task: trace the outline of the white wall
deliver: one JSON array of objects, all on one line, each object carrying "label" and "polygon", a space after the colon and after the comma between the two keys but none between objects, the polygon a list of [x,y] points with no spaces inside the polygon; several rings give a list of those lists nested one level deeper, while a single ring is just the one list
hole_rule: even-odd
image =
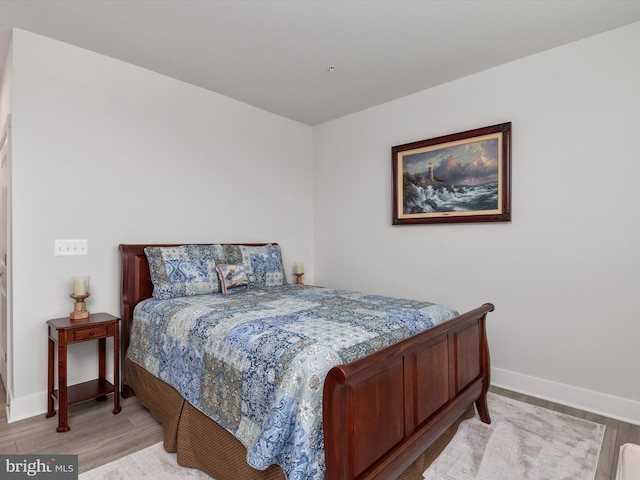
[{"label": "white wall", "polygon": [[[638,125],[640,71],[634,46],[640,42],[640,24],[634,24],[311,128],[187,84],[103,56],[19,30],[15,31],[12,49],[13,191],[14,389],[10,420],[44,412],[46,403],[46,320],[70,312],[69,279],[75,273],[91,274],[92,293],[89,310],[119,313],[120,271],[117,244],[139,242],[277,241],[282,243],[288,270],[295,261],[305,261],[307,283],[433,300],[467,310],[489,300],[497,306],[489,321],[494,383],[640,423],[640,385],[637,380],[639,326],[633,313],[638,271],[639,204],[634,194],[640,167],[634,141]],[[506,121],[513,121],[513,222],[506,224],[475,224],[391,227],[391,146]],[[72,346],[70,381],[83,381],[95,375],[93,344]],[[89,256],[74,258],[53,257],[54,238],[88,238]]]},{"label": "white wall", "polygon": [[[640,64],[637,60],[637,47],[640,43],[640,23],[635,24],[505,65],[315,127],[314,199],[315,281],[322,285],[450,303],[462,312],[489,301],[497,306],[488,323],[494,383],[640,424],[640,383],[638,379],[640,324],[637,311],[640,226],[640,204],[637,193],[640,166],[637,143],[640,106]],[[391,226],[391,146],[505,122],[513,121],[513,221],[509,223],[442,225]]]},{"label": "white wall", "polygon": [[[305,261],[307,279],[313,280],[312,235],[312,128],[205,90],[98,54],[20,30],[13,31],[13,195],[14,388],[10,421],[46,411],[46,319],[67,316],[73,307],[70,283],[72,274],[90,274],[92,294],[86,304],[90,311],[120,314],[120,268],[118,250],[119,243],[168,242],[240,242],[273,241],[281,243],[289,277],[294,262]],[[96,342],[70,346],[70,383],[87,380],[97,375]],[[88,238],[88,257],[53,257],[53,239]]]}]

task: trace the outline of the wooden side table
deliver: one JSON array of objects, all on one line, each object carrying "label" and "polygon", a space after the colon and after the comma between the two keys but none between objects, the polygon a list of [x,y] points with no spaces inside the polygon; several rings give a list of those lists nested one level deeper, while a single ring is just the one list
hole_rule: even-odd
[{"label": "wooden side table", "polygon": [[[59,425],[55,431],[62,432],[69,431],[67,412],[68,406],[94,399],[106,400],[106,395],[113,393],[114,403],[113,415],[119,413],[121,409],[119,402],[119,357],[118,353],[119,325],[120,319],[106,313],[96,313],[83,320],[72,320],[68,317],[48,320],[48,404],[47,419],[55,414],[54,399],[58,399]],[[67,345],[97,339],[99,343],[99,378],[71,386],[67,386]],[[106,337],[113,337],[114,385],[106,379]],[[54,360],[56,342],[58,353],[58,389],[54,391]]]}]

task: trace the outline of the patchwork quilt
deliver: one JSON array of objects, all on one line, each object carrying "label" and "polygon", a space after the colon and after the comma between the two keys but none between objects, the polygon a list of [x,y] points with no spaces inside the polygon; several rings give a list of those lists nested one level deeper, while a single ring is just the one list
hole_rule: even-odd
[{"label": "patchwork quilt", "polygon": [[147,299],[136,306],[128,354],[128,358],[175,388],[194,406],[231,432],[247,449],[247,462],[256,469],[264,469],[275,463],[281,466],[288,480],[320,480],[325,478],[325,468],[322,423],[322,392],[326,375],[333,366],[350,362],[457,316],[457,311],[431,303],[308,286],[283,285],[275,287],[249,290],[233,296],[214,294],[161,299]]}]

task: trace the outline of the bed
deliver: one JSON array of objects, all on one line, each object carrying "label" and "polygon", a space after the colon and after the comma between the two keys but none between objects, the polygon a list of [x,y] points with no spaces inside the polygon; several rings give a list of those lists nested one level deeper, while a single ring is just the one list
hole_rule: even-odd
[{"label": "bed", "polygon": [[[123,371],[121,392],[124,398],[134,395],[164,427],[164,446],[167,451],[176,452],[178,464],[202,469],[217,480],[279,480],[301,478],[324,478],[328,480],[421,479],[422,473],[452,438],[460,422],[474,415],[474,406],[483,422],[490,423],[486,397],[490,382],[488,349],[485,324],[487,314],[495,308],[488,303],[466,313],[449,317],[425,330],[417,329],[404,338],[383,342],[378,350],[357,355],[347,363],[334,362],[320,385],[321,403],[320,437],[323,456],[320,471],[311,476],[276,464],[255,468],[247,463],[248,451],[246,445],[229,433],[230,429],[213,420],[209,412],[186,390],[153,372],[129,349],[132,332],[136,335],[133,312],[155,307],[153,273],[156,260],[149,262],[145,249],[165,250],[190,244],[121,244],[120,248],[122,268],[121,350]],[[281,293],[305,297],[276,301],[288,305],[338,295],[327,301],[337,304],[370,301],[354,293],[288,285],[285,277],[281,286],[264,291],[258,288],[250,288],[251,295],[263,297],[273,304],[272,296]],[[224,252],[269,251],[280,252],[278,244],[224,244]],[[201,310],[205,301],[228,305],[232,298],[242,298],[244,293],[227,297],[202,295],[190,303],[187,309]]]}]

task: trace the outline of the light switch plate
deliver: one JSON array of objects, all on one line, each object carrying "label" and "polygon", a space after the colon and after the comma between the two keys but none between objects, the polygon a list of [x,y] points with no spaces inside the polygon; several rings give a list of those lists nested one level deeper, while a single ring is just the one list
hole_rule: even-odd
[{"label": "light switch plate", "polygon": [[67,256],[88,255],[88,240],[84,239],[73,239],[59,240],[57,238],[54,242],[54,256]]}]

